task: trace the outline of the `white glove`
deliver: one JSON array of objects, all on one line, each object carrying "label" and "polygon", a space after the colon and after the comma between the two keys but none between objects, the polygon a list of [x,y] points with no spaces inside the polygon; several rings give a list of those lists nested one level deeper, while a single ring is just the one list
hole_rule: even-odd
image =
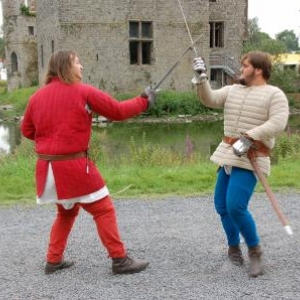
[{"label": "white glove", "polygon": [[195,75],[192,80],[192,84],[200,84],[207,80],[206,67],[204,60],[200,57],[196,58],[195,57],[193,64],[193,68]]},{"label": "white glove", "polygon": [[239,139],[232,145],[234,154],[240,157],[241,156],[247,153],[253,143],[254,142],[245,136],[243,136]]},{"label": "white glove", "polygon": [[146,87],[143,94],[142,93],[142,97],[147,98],[149,103],[148,108],[152,108],[150,107],[154,106],[156,98],[157,95],[160,90],[161,89],[157,89],[155,90],[150,87],[152,86],[147,86],[149,87]]}]

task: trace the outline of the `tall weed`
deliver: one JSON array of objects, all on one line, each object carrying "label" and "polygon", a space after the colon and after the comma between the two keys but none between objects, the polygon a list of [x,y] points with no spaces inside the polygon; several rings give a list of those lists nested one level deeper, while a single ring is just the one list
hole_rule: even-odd
[{"label": "tall weed", "polygon": [[150,166],[154,166],[177,167],[186,164],[195,163],[202,159],[200,155],[193,153],[190,149],[183,154],[178,152],[173,151],[162,146],[157,144],[152,144],[147,141],[145,133],[144,133],[141,140],[135,141],[133,137],[131,137],[129,154],[125,155],[121,157],[121,163],[127,165],[134,165],[144,167]]},{"label": "tall weed", "polygon": [[284,132],[277,137],[275,146],[271,154],[271,159],[273,162],[277,162],[281,160],[282,159],[290,158],[294,156],[294,155],[298,155],[300,148],[300,135],[296,133],[294,133]]}]

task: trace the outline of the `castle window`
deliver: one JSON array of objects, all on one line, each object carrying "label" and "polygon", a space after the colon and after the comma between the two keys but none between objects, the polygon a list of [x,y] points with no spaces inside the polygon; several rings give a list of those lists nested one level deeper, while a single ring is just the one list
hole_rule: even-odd
[{"label": "castle window", "polygon": [[34,35],[34,26],[28,26],[28,31],[29,35]]},{"label": "castle window", "polygon": [[54,48],[55,50],[54,44],[54,40],[52,40],[51,43],[51,52],[54,53]]},{"label": "castle window", "polygon": [[216,0],[209,0],[209,2],[216,2]]},{"label": "castle window", "polygon": [[17,72],[18,70],[18,60],[17,56],[15,52],[12,52],[11,55],[11,68],[12,72]]},{"label": "castle window", "polygon": [[210,80],[212,81],[216,81],[217,79],[217,70],[215,69],[211,69],[210,72]]},{"label": "castle window", "polygon": [[224,47],[224,23],[222,22],[210,22],[210,48],[220,48]]},{"label": "castle window", "polygon": [[129,42],[130,60],[130,64],[135,64],[139,65],[146,64],[151,64],[151,56],[153,41],[153,35],[152,22],[146,21],[148,22],[142,21],[129,21]]}]

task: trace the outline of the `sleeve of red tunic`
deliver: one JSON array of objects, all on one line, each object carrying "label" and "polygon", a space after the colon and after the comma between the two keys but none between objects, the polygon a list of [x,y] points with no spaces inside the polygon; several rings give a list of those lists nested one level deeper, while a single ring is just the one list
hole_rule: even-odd
[{"label": "sleeve of red tunic", "polygon": [[118,101],[108,94],[91,86],[85,85],[88,90],[88,98],[87,102],[91,109],[95,112],[111,120],[121,121],[138,115],[144,111],[148,108],[148,100],[140,96],[120,102]]},{"label": "sleeve of red tunic", "polygon": [[30,112],[30,101],[29,103],[24,114],[24,116],[21,122],[21,131],[24,137],[33,140],[35,139],[35,128]]}]

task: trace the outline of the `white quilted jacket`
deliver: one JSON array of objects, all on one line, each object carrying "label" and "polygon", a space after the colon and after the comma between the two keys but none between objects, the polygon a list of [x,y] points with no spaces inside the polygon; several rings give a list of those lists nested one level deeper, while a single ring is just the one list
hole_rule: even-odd
[{"label": "white quilted jacket", "polygon": [[[255,140],[259,140],[272,149],[275,143],[275,136],[284,130],[287,124],[289,113],[288,101],[284,93],[279,88],[270,85],[254,86],[247,87],[239,84],[230,85],[217,90],[212,90],[208,81],[198,86],[198,92],[200,99],[205,106],[212,108],[224,108],[224,135],[231,137],[240,137],[242,133],[246,133]],[[211,155],[211,161],[220,166],[228,165],[253,170],[251,163],[247,157],[239,157],[234,154],[232,150],[232,146],[221,141],[215,152]],[[262,172],[269,176],[270,173],[270,157],[259,157],[257,160]]]}]

